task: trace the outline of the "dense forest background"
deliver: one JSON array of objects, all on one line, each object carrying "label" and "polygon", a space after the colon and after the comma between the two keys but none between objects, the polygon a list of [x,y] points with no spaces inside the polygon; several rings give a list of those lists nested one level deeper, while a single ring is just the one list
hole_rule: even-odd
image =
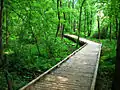
[{"label": "dense forest background", "polygon": [[[26,0],[0,0],[0,90],[6,90],[7,88],[10,90],[14,90],[18,89],[39,75],[53,66],[68,55],[75,50],[80,47],[78,42],[74,43],[64,38],[63,38],[65,33],[73,34],[77,35],[79,40],[79,37],[83,37],[103,44],[100,63],[97,80],[96,85],[96,90],[111,90],[114,73],[116,70],[114,82],[120,82],[118,70],[120,70],[120,67],[116,67],[120,64],[120,60],[115,66],[116,57],[119,61],[119,54],[116,55],[120,50],[115,48],[120,47],[119,41],[120,25],[120,0]],[[112,85],[116,87],[120,85],[114,84]],[[120,86],[119,88],[114,90],[120,90]]]}]

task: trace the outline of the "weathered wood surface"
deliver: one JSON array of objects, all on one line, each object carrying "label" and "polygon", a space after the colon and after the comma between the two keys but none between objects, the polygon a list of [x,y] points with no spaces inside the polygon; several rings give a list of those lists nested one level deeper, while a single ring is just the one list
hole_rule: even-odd
[{"label": "weathered wood surface", "polygon": [[[89,40],[83,39],[85,38],[80,38],[80,41],[86,43],[87,43],[87,45],[79,51],[76,53],[65,62],[62,64],[57,68],[53,70],[48,74],[44,75],[43,77],[38,80],[35,81],[37,82],[32,83],[26,87],[19,90],[94,90],[94,88],[97,72],[99,61],[100,54],[101,48],[101,44],[96,43]],[[67,35],[66,33],[65,37],[69,38],[73,38],[77,39],[77,36],[73,35]]]}]

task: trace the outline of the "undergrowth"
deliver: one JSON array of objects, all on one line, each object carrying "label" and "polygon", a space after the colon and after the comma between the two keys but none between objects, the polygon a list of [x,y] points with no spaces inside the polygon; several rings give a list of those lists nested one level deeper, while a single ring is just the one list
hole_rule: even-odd
[{"label": "undergrowth", "polygon": [[[8,48],[10,49],[5,51],[9,53],[7,56],[7,60],[8,66],[7,64],[5,70],[7,70],[8,76],[11,82],[12,82],[13,90],[14,90],[18,89],[26,84],[44,72],[49,69],[63,59],[68,55],[74,51],[75,49],[76,51],[76,44],[69,40],[64,38],[62,41],[60,38],[57,38],[56,42],[53,40],[47,40],[47,42],[43,41],[44,42],[39,43],[40,51],[40,56],[38,55],[38,51],[35,44],[27,43],[29,44],[24,43],[20,44],[16,42],[13,44],[17,46],[16,47],[12,47],[12,44],[10,48]],[[0,73],[0,85],[0,90],[6,90],[7,88],[7,83],[5,77],[4,71],[3,71],[1,72]]]},{"label": "undergrowth", "polygon": [[114,40],[111,41],[107,39],[104,39],[99,41],[102,43],[102,48],[100,62],[98,73],[96,84],[96,90],[111,90],[113,77],[114,75],[115,67],[116,53],[116,41]]}]

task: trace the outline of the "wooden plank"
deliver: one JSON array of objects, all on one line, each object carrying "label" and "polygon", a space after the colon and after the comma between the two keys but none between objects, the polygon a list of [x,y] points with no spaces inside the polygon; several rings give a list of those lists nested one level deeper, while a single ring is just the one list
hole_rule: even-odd
[{"label": "wooden plank", "polygon": [[93,79],[91,86],[91,89],[89,90],[94,90],[95,88],[95,86],[97,75],[99,63],[100,56],[102,44],[100,44],[100,47],[98,55],[97,62],[94,74]]}]

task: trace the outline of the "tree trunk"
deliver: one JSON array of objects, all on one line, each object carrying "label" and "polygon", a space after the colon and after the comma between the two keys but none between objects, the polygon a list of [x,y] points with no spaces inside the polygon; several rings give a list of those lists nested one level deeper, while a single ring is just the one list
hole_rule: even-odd
[{"label": "tree trunk", "polygon": [[76,20],[74,20],[73,25],[73,30],[75,33],[76,27]]},{"label": "tree trunk", "polygon": [[84,7],[84,15],[85,13],[84,18],[84,37],[86,37],[86,7]]},{"label": "tree trunk", "polygon": [[100,41],[100,21],[99,16],[97,16],[98,26],[98,38]]},{"label": "tree trunk", "polygon": [[[69,20],[68,21],[71,27],[70,15],[70,12],[68,16],[69,18],[68,17]],[[70,10],[70,5],[71,1],[69,0],[68,1],[68,7]]]},{"label": "tree trunk", "polygon": [[[63,24],[62,36],[63,39],[64,36],[65,24]],[[63,12],[64,18],[65,21],[66,19],[65,12]]]},{"label": "tree trunk", "polygon": [[[72,29],[72,25],[71,16],[71,12],[69,12],[68,19],[69,27],[70,31]],[[71,9],[71,0],[68,0],[68,8]]]},{"label": "tree trunk", "polygon": [[3,8],[3,0],[1,0],[0,5],[0,67],[3,63],[3,52],[2,39],[2,20]]},{"label": "tree trunk", "polygon": [[117,15],[115,19],[116,21],[116,40],[118,37],[118,20]]},{"label": "tree trunk", "polygon": [[79,20],[78,31],[78,36],[76,48],[78,48],[79,43],[79,39],[81,28],[81,20],[82,12],[82,8],[85,2],[85,0],[83,0],[81,5],[80,8]]},{"label": "tree trunk", "polygon": [[9,78],[8,71],[4,71],[6,80],[8,85],[8,90],[13,90],[12,87],[12,82]]},{"label": "tree trunk", "polygon": [[89,32],[90,30],[89,35],[90,36],[91,35],[92,27],[92,16],[93,18],[92,14],[92,10],[91,8],[91,12],[90,23],[90,27]]},{"label": "tree trunk", "polygon": [[75,0],[73,0],[72,7],[74,10],[75,4],[74,6]]},{"label": "tree trunk", "polygon": [[[110,21],[110,34],[109,32],[110,38],[110,42],[112,39],[112,28],[111,19]],[[111,17],[110,16],[110,18],[111,18]]]},{"label": "tree trunk", "polygon": [[[61,40],[63,37],[64,32],[63,28],[64,30],[64,26],[61,22],[60,27],[60,32]],[[62,0],[60,0],[60,8],[62,8]],[[63,13],[63,15],[64,15],[64,14]]]},{"label": "tree trunk", "polygon": [[[120,90],[120,27],[119,27],[118,32],[119,32],[118,35],[117,46],[116,53],[116,57],[115,70],[115,74],[112,87],[112,90]],[[119,26],[120,26],[120,19],[119,21]]]},{"label": "tree trunk", "polygon": [[[8,30],[8,17],[9,19],[8,14],[9,10],[8,12],[8,7],[6,7],[6,43],[5,48],[7,48],[8,44],[9,35]],[[8,5],[8,0],[7,3]]]},{"label": "tree trunk", "polygon": [[58,34],[60,27],[60,18],[59,5],[59,0],[57,0],[57,5],[58,17],[59,23],[58,21],[57,29],[56,36],[57,38]]},{"label": "tree trunk", "polygon": [[[75,33],[76,25],[76,20],[74,18],[73,23],[73,30]],[[74,5],[75,1],[76,0],[73,0],[72,6],[73,10],[75,7],[75,3]]]},{"label": "tree trunk", "polygon": [[87,18],[87,26],[88,36],[87,34],[88,38],[90,36],[90,32],[89,25],[90,27],[89,20],[89,14],[87,10],[87,16],[86,14]]}]

